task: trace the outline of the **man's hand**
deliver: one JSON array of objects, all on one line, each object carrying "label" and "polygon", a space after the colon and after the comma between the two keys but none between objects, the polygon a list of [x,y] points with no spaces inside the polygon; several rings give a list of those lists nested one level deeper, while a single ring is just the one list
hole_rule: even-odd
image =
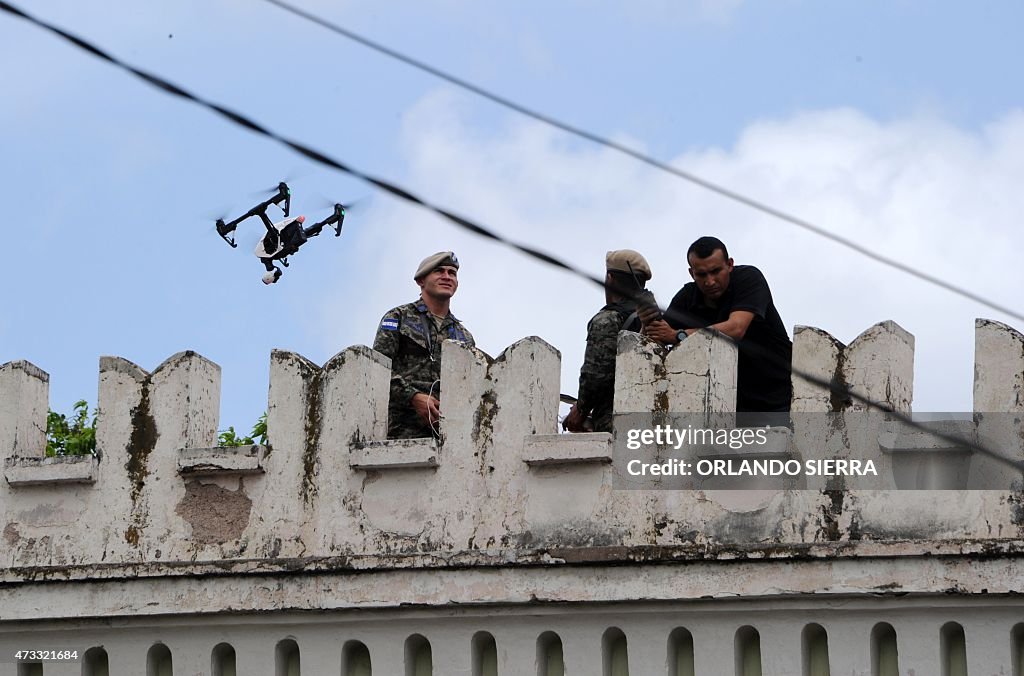
[{"label": "man's hand", "polygon": [[411,402],[412,407],[422,420],[429,425],[434,425],[440,420],[439,399],[422,393],[417,393],[412,397]]},{"label": "man's hand", "polygon": [[569,412],[563,420],[562,425],[564,430],[571,432],[584,432],[585,430],[584,425],[585,417],[575,403],[571,408]]},{"label": "man's hand", "polygon": [[663,319],[662,314],[654,298],[653,294],[649,291],[642,291],[638,296],[637,314],[644,326],[659,321]]},{"label": "man's hand", "polygon": [[678,341],[676,336],[677,330],[673,328],[664,320],[656,320],[644,325],[643,333],[650,338],[666,345],[676,344]]}]

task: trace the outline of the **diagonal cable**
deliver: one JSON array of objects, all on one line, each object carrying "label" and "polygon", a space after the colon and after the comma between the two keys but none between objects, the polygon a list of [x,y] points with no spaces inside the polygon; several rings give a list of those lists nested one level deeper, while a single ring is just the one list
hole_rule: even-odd
[{"label": "diagonal cable", "polygon": [[[110,55],[103,50],[85,40],[32,16],[4,1],[0,0],[0,10],[9,12],[59,36],[79,47],[162,90],[211,110],[234,123],[286,146],[315,162],[358,178],[398,198],[418,205],[437,214],[459,226],[485,238],[490,239],[541,262],[561,269],[604,288],[605,281],[532,246],[515,242],[479,224],[420,198],[401,187],[348,166],[313,148],[287,138],[260,125],[248,117],[191,93],[160,77],[138,69]],[[856,401],[872,409],[886,413],[894,419],[930,435],[990,457],[1024,473],[1024,461],[1014,459],[960,436],[930,429],[901,412],[893,411],[889,405],[874,401],[844,386],[798,369],[791,369],[794,375],[833,394]],[[757,357],[781,362],[780,358],[757,345],[737,340],[713,329],[707,329],[733,344],[738,351],[744,351]],[[682,313],[676,312],[676,316],[685,319],[694,319]]]},{"label": "diagonal cable", "polygon": [[620,143],[532,109],[372,40],[281,0],[264,0],[271,4],[364,46],[516,112],[580,138],[616,151],[657,169],[666,172],[719,195],[820,236],[875,261],[1024,322],[1023,315],[1006,306],[994,302],[976,293],[909,265],[897,259],[886,256],[843,236],[755,199],[659,160]]}]

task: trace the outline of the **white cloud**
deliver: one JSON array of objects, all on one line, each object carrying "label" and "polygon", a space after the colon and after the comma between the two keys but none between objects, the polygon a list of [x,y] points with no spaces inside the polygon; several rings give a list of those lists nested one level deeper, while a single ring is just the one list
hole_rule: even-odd
[{"label": "white cloud", "polygon": [[[695,237],[711,233],[724,239],[738,263],[755,264],[766,273],[785,323],[817,325],[847,342],[876,322],[892,318],[917,336],[916,410],[970,410],[974,317],[1007,318],[869,260],[822,239],[606,150],[582,145],[546,127],[516,120],[494,134],[461,117],[458,98],[435,92],[407,113],[401,143],[409,164],[407,183],[420,193],[519,242],[529,243],[600,276],[607,249],[630,247],[645,253],[654,268],[653,289],[664,305],[686,280],[684,250]],[[687,151],[673,160],[680,167],[790,212],[869,247],[1010,306],[1022,306],[1013,291],[1024,286],[1024,273],[1016,262],[1017,216],[1024,211],[1024,112],[1014,111],[979,131],[962,130],[938,119],[913,118],[882,123],[850,109],[806,112],[786,119],[761,121],[744,130],[733,147]],[[562,391],[575,392],[588,318],[604,303],[600,289],[459,230],[428,213],[386,202],[373,216],[376,230],[386,236],[364,242],[366,259],[387,261],[370,274],[372,290],[360,301],[356,320],[369,324],[352,337],[352,311],[333,323],[328,338],[368,343],[377,318],[390,307],[416,296],[410,274],[423,255],[453,247],[463,261],[462,286],[452,306],[492,356],[522,336],[538,334],[563,351]]]}]

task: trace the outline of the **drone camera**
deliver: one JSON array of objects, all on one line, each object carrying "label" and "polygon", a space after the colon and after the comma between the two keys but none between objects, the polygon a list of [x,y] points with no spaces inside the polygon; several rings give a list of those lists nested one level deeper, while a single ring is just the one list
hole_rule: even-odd
[{"label": "drone camera", "polygon": [[262,277],[262,280],[265,285],[269,285],[275,283],[279,280],[282,275],[282,271],[278,268],[274,267],[274,269],[265,273]]}]

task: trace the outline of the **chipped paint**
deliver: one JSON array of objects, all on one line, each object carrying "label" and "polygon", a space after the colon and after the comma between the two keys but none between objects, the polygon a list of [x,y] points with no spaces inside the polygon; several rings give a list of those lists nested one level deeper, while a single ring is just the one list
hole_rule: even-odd
[{"label": "chipped paint", "polygon": [[239,538],[249,524],[252,501],[244,492],[241,487],[235,492],[213,484],[204,484],[197,481],[190,481],[185,484],[186,492],[185,497],[178,503],[175,512],[188,523],[191,529],[191,539],[198,544],[221,544]]},{"label": "chipped paint", "polygon": [[[1010,592],[1019,582],[1024,552],[1024,497],[1020,490],[985,491],[855,491],[838,484],[768,494],[613,490],[612,467],[598,454],[548,453],[553,465],[526,462],[527,440],[546,433],[556,447],[587,440],[553,434],[558,388],[558,359],[537,341],[518,344],[492,363],[484,354],[446,345],[446,368],[460,364],[445,385],[445,401],[462,403],[444,419],[449,435],[429,467],[357,466],[354,453],[378,441],[390,373],[381,356],[365,349],[348,351],[321,369],[294,354],[274,353],[270,412],[275,451],[260,451],[266,473],[233,474],[230,465],[177,463],[190,439],[200,439],[211,414],[200,393],[219,389],[213,368],[187,373],[155,392],[148,376],[110,371],[101,439],[114,439],[95,485],[0,486],[3,541],[11,552],[0,564],[0,596],[27,619],[29,606],[42,607],[52,583],[68,584],[70,607],[84,608],[84,589],[96,590],[97,611],[128,616],[150,612],[140,599],[152,598],[163,614],[216,612],[225,607],[255,609],[365,606],[376,601],[361,582],[388,571],[394,587],[372,586],[388,604],[406,598],[429,607],[469,604],[628,603],[665,593],[665,599],[796,597],[806,595],[940,594],[950,590],[958,597]],[[735,354],[696,337],[687,352],[665,353],[637,338],[620,338],[620,363],[629,365],[615,402],[664,413],[728,407]],[[899,405],[913,389],[904,379],[913,346],[892,326],[863,334],[856,353],[823,356],[816,370]],[[811,458],[867,443],[841,414],[830,438],[793,434],[793,457]],[[988,323],[978,372],[1023,356],[1016,337]],[[1020,434],[995,437],[1008,452],[1022,458]],[[831,394],[819,407],[850,408]],[[82,515],[76,528],[51,515]],[[979,429],[994,425],[992,416],[979,416]],[[195,467],[211,470],[210,478],[195,479]],[[978,385],[987,402],[998,398]],[[127,580],[138,586],[110,591]]]},{"label": "chipped paint", "polygon": [[303,448],[302,500],[305,504],[309,504],[316,493],[317,455],[318,443],[321,427],[322,372],[316,372],[308,384],[308,394],[305,421],[305,438]]},{"label": "chipped paint", "polygon": [[149,474],[148,465],[148,459],[155,447],[158,434],[156,422],[150,411],[149,390],[150,384],[148,380],[143,385],[139,402],[131,411],[131,435],[127,449],[128,460],[124,466],[131,484],[131,497],[133,502],[137,502]]}]

